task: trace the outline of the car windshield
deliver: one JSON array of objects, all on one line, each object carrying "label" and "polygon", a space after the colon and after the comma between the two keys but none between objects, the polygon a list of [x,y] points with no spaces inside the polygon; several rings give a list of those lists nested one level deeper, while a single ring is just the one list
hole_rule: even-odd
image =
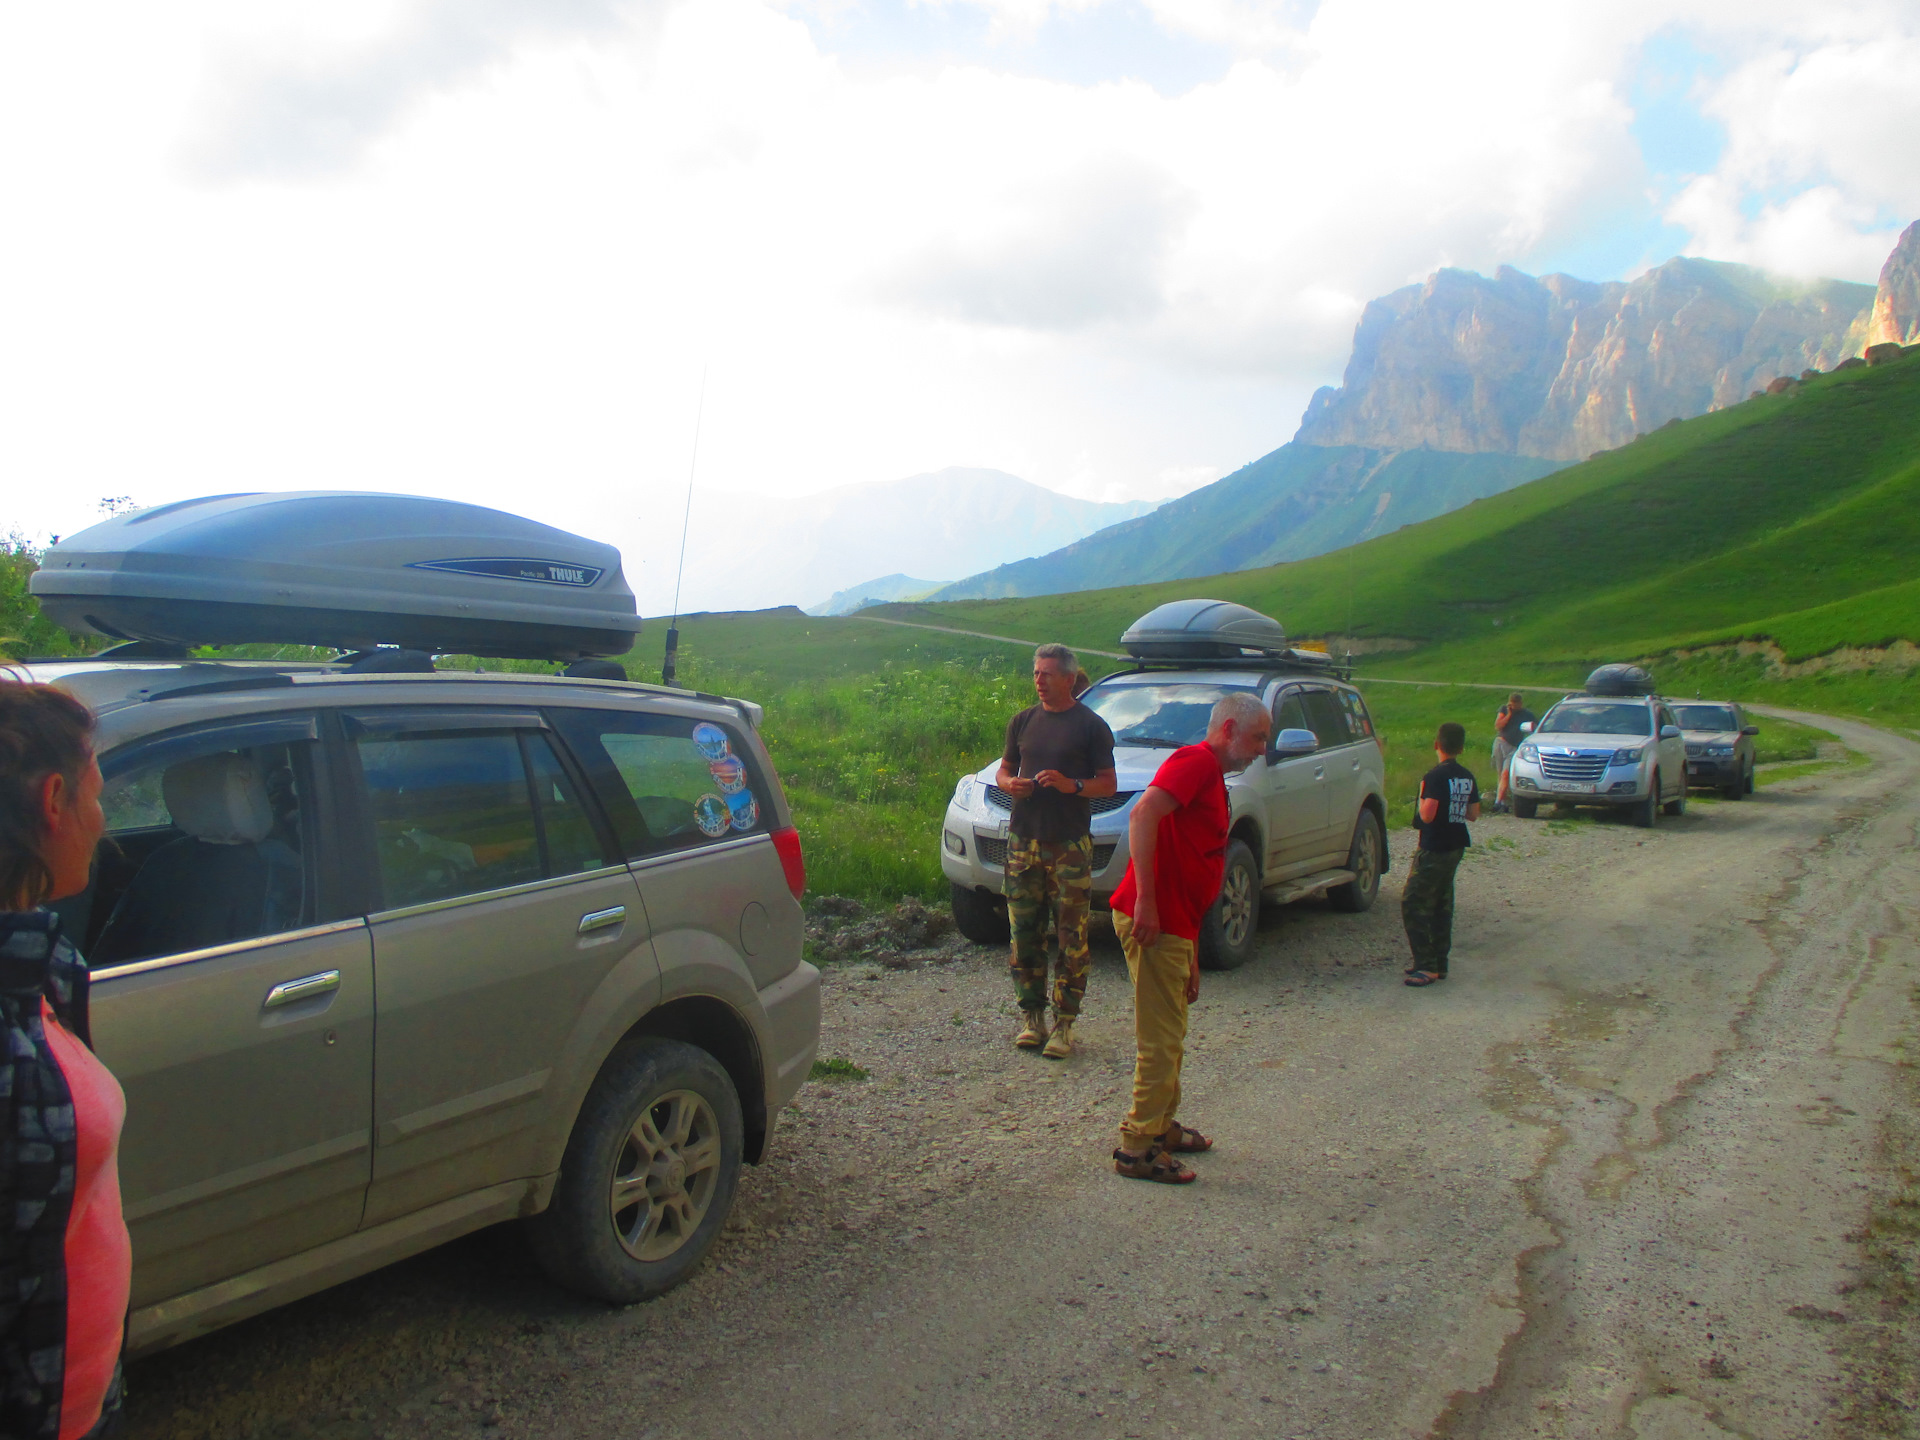
[{"label": "car windshield", "polygon": [[1232,692],[1253,693],[1252,688],[1190,683],[1096,685],[1081,700],[1109,725],[1117,745],[1165,748],[1175,748],[1204,741],[1210,710],[1219,699]]},{"label": "car windshield", "polygon": [[1590,700],[1564,701],[1552,709],[1536,728],[1536,733],[1596,734],[1649,736],[1653,733],[1651,709],[1644,704]]},{"label": "car windshield", "polygon": [[1728,732],[1739,728],[1737,718],[1732,707],[1723,705],[1684,704],[1673,706],[1677,722],[1683,730],[1705,732]]}]

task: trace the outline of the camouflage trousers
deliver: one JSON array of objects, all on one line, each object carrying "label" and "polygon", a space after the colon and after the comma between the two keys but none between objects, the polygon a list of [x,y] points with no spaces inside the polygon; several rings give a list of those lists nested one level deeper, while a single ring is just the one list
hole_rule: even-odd
[{"label": "camouflage trousers", "polygon": [[1011,970],[1020,1009],[1031,1012],[1047,1009],[1049,956],[1053,962],[1052,1006],[1059,1017],[1077,1016],[1085,989],[1089,962],[1087,933],[1091,899],[1093,846],[1090,835],[1067,842],[1044,842],[1010,835],[1004,873],[1012,938]]},{"label": "camouflage trousers", "polygon": [[1402,918],[1416,968],[1427,973],[1447,975],[1452,935],[1455,878],[1464,850],[1448,850],[1416,850],[1403,890]]}]

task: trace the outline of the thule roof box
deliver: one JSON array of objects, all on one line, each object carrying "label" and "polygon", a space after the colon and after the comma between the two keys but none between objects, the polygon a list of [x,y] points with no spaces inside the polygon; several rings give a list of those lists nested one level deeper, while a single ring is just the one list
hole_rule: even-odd
[{"label": "thule roof box", "polygon": [[1618,663],[1601,666],[1592,672],[1585,683],[1584,693],[1595,696],[1634,697],[1648,696],[1654,693],[1655,685],[1652,675],[1642,667],[1630,664]]},{"label": "thule roof box", "polygon": [[1281,670],[1336,671],[1332,658],[1324,652],[1289,647],[1283,626],[1272,618],[1237,603],[1199,598],[1165,603],[1136,620],[1121,637],[1122,647],[1145,668],[1205,665],[1214,668]]},{"label": "thule roof box", "polygon": [[627,652],[642,624],[616,548],[501,511],[459,502],[377,493],[294,492],[221,495],[179,502],[113,518],[63,540],[47,552],[29,586],[49,618],[68,629],[163,644],[291,643],[359,651],[390,645],[418,651],[561,661]]}]

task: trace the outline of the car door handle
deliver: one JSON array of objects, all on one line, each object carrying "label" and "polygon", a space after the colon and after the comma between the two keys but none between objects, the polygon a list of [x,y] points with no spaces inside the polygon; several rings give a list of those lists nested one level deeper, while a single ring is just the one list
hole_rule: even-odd
[{"label": "car door handle", "polygon": [[606,929],[617,927],[623,924],[626,916],[626,907],[622,905],[587,913],[582,916],[579,922],[577,933],[583,935]]},{"label": "car door handle", "polygon": [[1325,766],[1321,765],[1316,767],[1314,774],[1315,779],[1325,779]]},{"label": "car door handle", "polygon": [[330,970],[277,984],[267,994],[262,1008],[270,1009],[283,1007],[337,991],[342,983],[339,970]]}]

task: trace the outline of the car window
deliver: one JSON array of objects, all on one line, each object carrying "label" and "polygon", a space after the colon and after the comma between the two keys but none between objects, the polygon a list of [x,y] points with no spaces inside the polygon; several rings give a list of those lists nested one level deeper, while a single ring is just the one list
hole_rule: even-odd
[{"label": "car window", "polygon": [[1686,731],[1721,732],[1737,730],[1740,726],[1735,710],[1732,706],[1707,704],[1682,704],[1674,707],[1676,722]]},{"label": "car window", "polygon": [[1291,689],[1281,696],[1276,708],[1273,732],[1276,737],[1285,729],[1311,729],[1301,699],[1301,691]]},{"label": "car window", "polygon": [[1171,683],[1128,683],[1096,685],[1081,700],[1109,725],[1117,745],[1172,749],[1204,741],[1213,704],[1230,693],[1253,693],[1252,687],[1175,682]]},{"label": "car window", "polygon": [[108,827],[89,889],[63,912],[91,964],[99,967],[228,944],[301,928],[321,918],[316,898],[315,748],[310,718],[173,735],[106,759],[101,803]]},{"label": "car window", "polygon": [[359,735],[356,741],[372,824],[375,854],[384,907],[395,908],[498,889],[593,868],[606,863],[588,815],[546,737],[536,731],[463,731]]},{"label": "car window", "polygon": [[1536,728],[1536,736],[1554,733],[1571,734],[1608,734],[1646,736],[1653,733],[1651,726],[1652,712],[1647,705],[1628,702],[1575,700],[1562,702],[1551,709]]},{"label": "car window", "polygon": [[1354,738],[1350,729],[1348,715],[1339,700],[1329,691],[1313,689],[1303,692],[1302,698],[1310,729],[1314,732],[1321,748],[1347,745]]},{"label": "car window", "polygon": [[770,812],[766,785],[740,733],[732,727],[682,716],[593,709],[555,709],[549,716],[588,774],[610,817],[624,854],[633,857],[708,844],[765,830]]},{"label": "car window", "polygon": [[1339,691],[1339,696],[1348,714],[1351,729],[1356,740],[1373,738],[1374,732],[1370,716],[1362,698],[1356,691]]}]

